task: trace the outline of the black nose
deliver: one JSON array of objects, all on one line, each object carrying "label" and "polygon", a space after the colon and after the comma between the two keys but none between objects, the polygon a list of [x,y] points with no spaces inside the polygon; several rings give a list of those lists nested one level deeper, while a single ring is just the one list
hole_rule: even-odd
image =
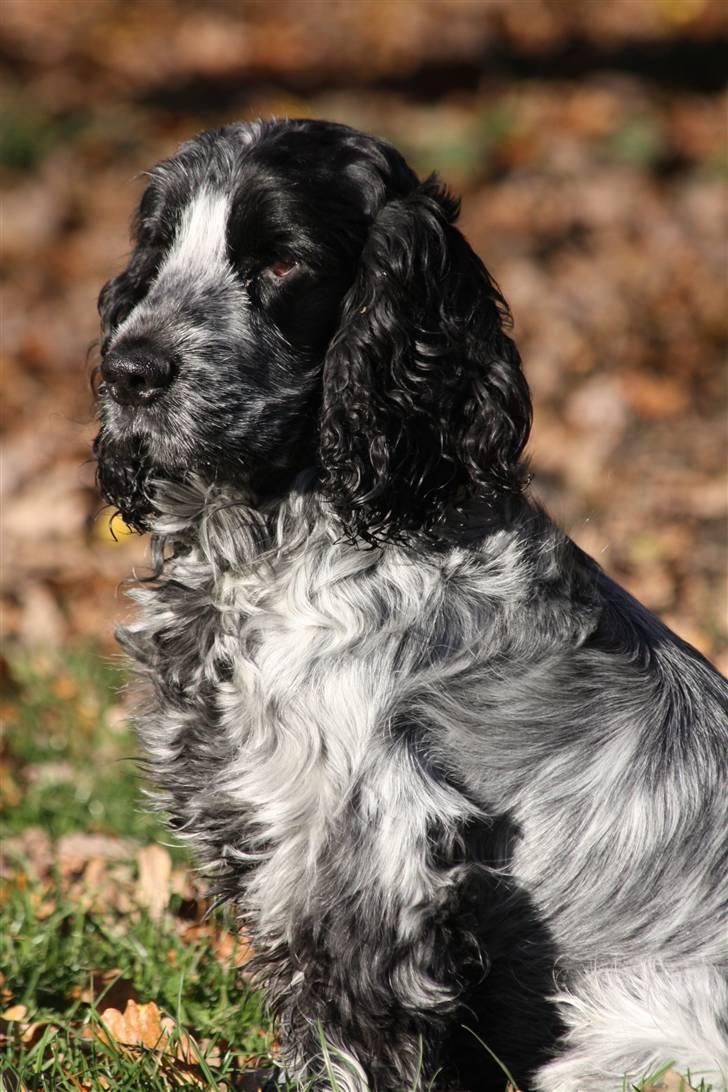
[{"label": "black nose", "polygon": [[147,404],[155,400],[172,382],[175,370],[173,360],[169,357],[155,350],[137,347],[126,349],[120,347],[107,354],[101,366],[101,375],[112,398],[119,403],[132,406]]}]

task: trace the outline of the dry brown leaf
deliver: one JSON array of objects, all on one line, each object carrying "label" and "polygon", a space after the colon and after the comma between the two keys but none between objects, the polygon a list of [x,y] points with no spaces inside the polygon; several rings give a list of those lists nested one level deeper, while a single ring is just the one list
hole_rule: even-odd
[{"label": "dry brown leaf", "polygon": [[138,850],[137,861],[139,872],[136,888],[136,895],[138,903],[147,909],[152,920],[159,920],[168,905],[172,872],[171,858],[167,850],[161,846],[153,844]]},{"label": "dry brown leaf", "polygon": [[74,1086],[80,1090],[80,1092],[86,1092],[86,1088],[81,1083],[69,1070],[63,1069],[64,1076],[72,1082]]},{"label": "dry brown leaf", "polygon": [[231,963],[238,968],[242,968],[250,961],[254,954],[254,950],[246,934],[233,932],[220,928],[212,921],[204,921],[191,923],[178,923],[178,933],[183,939],[185,944],[192,945],[208,942],[216,957],[221,961]]},{"label": "dry brown leaf", "polygon": [[185,901],[192,901],[199,897],[201,892],[196,888],[193,881],[194,877],[187,869],[175,868],[172,874],[170,884],[171,891]]},{"label": "dry brown leaf", "polygon": [[[33,1047],[47,1030],[49,1025],[41,1021],[37,1021],[29,1024],[23,1028],[21,1036],[21,1041],[29,1047]],[[52,1026],[53,1033],[55,1034],[57,1030],[56,1026]]]},{"label": "dry brown leaf", "polygon": [[692,1086],[687,1079],[674,1070],[671,1070],[661,1075],[656,1083],[646,1083],[643,1087],[643,1092],[691,1092]]},{"label": "dry brown leaf", "polygon": [[14,776],[14,772],[9,763],[0,760],[0,810],[8,811],[13,808],[17,807],[23,798],[23,793]]},{"label": "dry brown leaf", "polygon": [[83,881],[86,887],[91,890],[97,890],[102,887],[106,879],[107,873],[107,862],[103,858],[95,857],[89,860],[86,865],[83,872]]},{"label": "dry brown leaf", "polygon": [[133,853],[130,844],[122,839],[99,834],[73,833],[60,838],[57,849],[60,868],[64,875],[83,869],[87,862],[96,857],[111,860],[129,860]]},{"label": "dry brown leaf", "polygon": [[[4,1033],[8,1031],[7,1025],[13,1025],[13,1036],[32,1048],[50,1025],[42,1021],[26,1022],[27,1008],[21,1004],[17,1004],[0,1013],[0,1037],[4,1042],[6,1037]],[[57,1029],[51,1025],[54,1034]]]},{"label": "dry brown leaf", "polygon": [[24,1020],[27,1015],[27,1007],[21,1004],[16,1005],[11,1007],[4,1012],[0,1014],[0,1019],[10,1022],[19,1022]]},{"label": "dry brown leaf", "polygon": [[626,399],[641,417],[654,420],[673,417],[684,412],[690,406],[690,395],[684,384],[674,377],[666,377],[656,376],[630,369],[622,375],[622,383]]},{"label": "dry brown leaf", "polygon": [[[107,1031],[119,1044],[126,1046],[145,1046],[151,1049],[163,1049],[166,1035],[162,1027],[160,1010],[154,1002],[139,1004],[130,997],[123,1012],[111,1006],[102,1010],[101,1017]],[[103,1032],[99,1032],[99,1037],[104,1038]]]},{"label": "dry brown leaf", "polygon": [[221,960],[234,962],[235,967],[243,967],[250,961],[254,953],[252,946],[246,936],[242,934],[236,934],[226,931],[220,931],[212,937],[212,945],[216,955]]},{"label": "dry brown leaf", "polygon": [[31,647],[46,647],[57,648],[62,644],[65,625],[63,613],[58,604],[56,597],[47,585],[41,581],[25,586],[22,596],[22,618],[19,634],[20,638]]},{"label": "dry brown leaf", "polygon": [[131,1051],[143,1048],[157,1051],[165,1067],[174,1069],[175,1077],[188,1083],[205,1087],[203,1076],[197,1064],[197,1053],[189,1037],[179,1033],[175,1022],[168,1016],[162,1014],[154,1002],[140,1004],[130,997],[123,1012],[113,1006],[103,1007],[100,1015],[104,1028],[90,1028],[90,1036],[104,1040],[111,1036],[121,1047]]}]

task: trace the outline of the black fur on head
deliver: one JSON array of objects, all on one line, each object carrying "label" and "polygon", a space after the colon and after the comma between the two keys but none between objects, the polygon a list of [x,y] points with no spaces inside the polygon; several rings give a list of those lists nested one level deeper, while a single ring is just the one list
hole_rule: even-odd
[{"label": "black fur on head", "polygon": [[515,346],[504,331],[509,315],[502,295],[455,225],[459,205],[433,177],[421,183],[392,146],[343,126],[317,121],[285,121],[232,126],[200,135],[152,171],[135,220],[133,250],[126,269],[103,288],[99,300],[103,334],[100,394],[101,427],[95,446],[101,491],[133,528],[144,530],[155,507],[149,480],[197,477],[240,487],[254,504],[276,498],[304,471],[312,471],[347,534],[374,542],[436,527],[446,513],[474,493],[492,501],[524,484],[520,458],[530,427],[530,400]]}]

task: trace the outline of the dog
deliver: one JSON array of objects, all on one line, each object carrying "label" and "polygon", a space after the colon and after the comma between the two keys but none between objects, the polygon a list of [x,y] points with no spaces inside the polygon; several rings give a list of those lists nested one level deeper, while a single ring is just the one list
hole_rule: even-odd
[{"label": "dog", "polygon": [[152,532],[153,575],[133,589],[139,615],[119,635],[139,677],[137,721],[150,772],[173,827],[206,865],[215,896],[233,901],[257,954],[249,968],[278,1020],[282,1074],[302,1087],[357,1092],[503,1089],[503,1062],[520,1088],[549,1092],[612,1092],[668,1063],[719,1086],[728,1071],[726,777],[728,685],[706,661],[604,574],[530,499],[524,455],[532,409],[503,294],[455,225],[460,205],[434,175],[421,182],[392,145],[336,123],[273,119],[202,133],[152,170],[137,214],[129,266],[101,290],[102,335],[96,455],[101,492],[133,529]]}]

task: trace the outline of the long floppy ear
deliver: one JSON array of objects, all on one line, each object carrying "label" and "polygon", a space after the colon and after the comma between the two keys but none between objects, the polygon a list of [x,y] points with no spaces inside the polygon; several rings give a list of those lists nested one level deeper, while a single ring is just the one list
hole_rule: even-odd
[{"label": "long floppy ear", "polygon": [[323,489],[348,532],[374,542],[414,529],[433,529],[451,506],[473,493],[489,497],[523,489],[525,474],[519,460],[531,427],[531,404],[517,349],[502,327],[510,320],[506,303],[478,257],[453,225],[460,206],[433,176],[405,197],[385,204],[371,227],[355,281],[345,301],[341,325],[331,342],[324,367],[319,459]]}]

